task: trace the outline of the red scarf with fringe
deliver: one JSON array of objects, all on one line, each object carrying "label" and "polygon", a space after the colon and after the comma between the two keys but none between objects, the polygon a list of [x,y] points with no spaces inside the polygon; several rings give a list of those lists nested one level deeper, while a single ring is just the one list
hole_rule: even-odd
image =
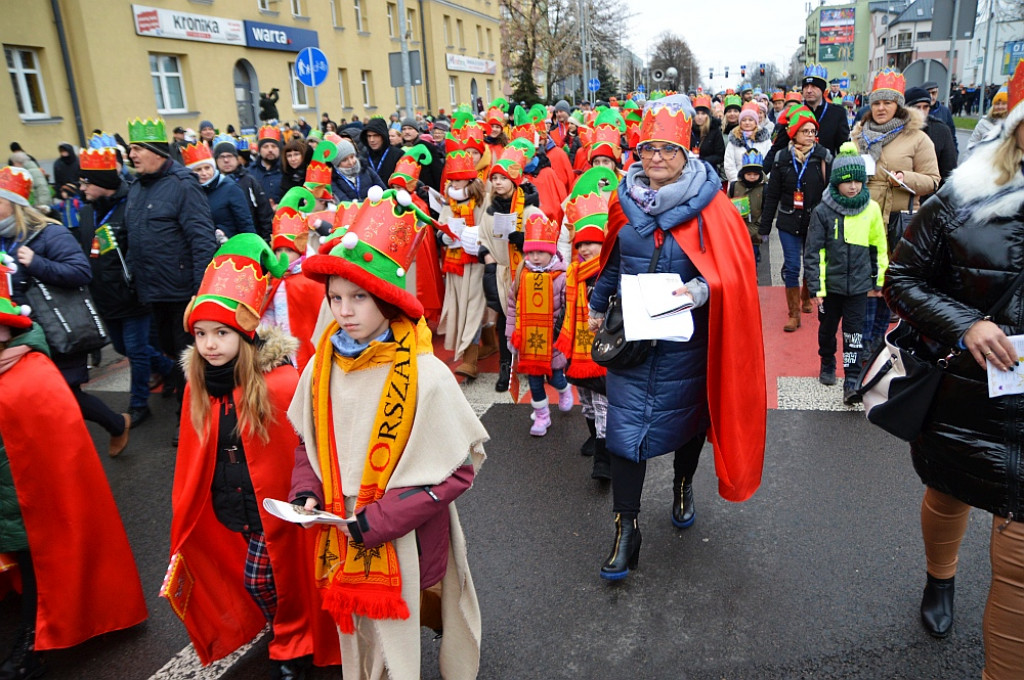
[{"label": "red scarf with fringe", "polygon": [[567,272],[565,321],[554,349],[563,353],[569,360],[566,376],[579,379],[604,376],[607,370],[592,360],[591,350],[594,334],[589,329],[589,305],[586,281],[597,276],[600,270],[600,259],[596,257],[589,260],[572,262]]},{"label": "red scarf with fringe", "polygon": [[[465,265],[478,262],[478,257],[467,254],[462,248],[454,247],[448,247],[446,251],[442,267],[443,272],[463,276]],[[474,218],[475,198],[462,203],[449,199],[449,207],[454,217],[464,219],[466,226],[475,227],[475,216]]]},{"label": "red scarf with fringe", "polygon": [[512,339],[512,343],[519,353],[519,358],[517,371],[522,374],[551,376],[554,345],[554,279],[563,272],[534,272],[524,268],[520,276],[517,297],[515,329]]}]

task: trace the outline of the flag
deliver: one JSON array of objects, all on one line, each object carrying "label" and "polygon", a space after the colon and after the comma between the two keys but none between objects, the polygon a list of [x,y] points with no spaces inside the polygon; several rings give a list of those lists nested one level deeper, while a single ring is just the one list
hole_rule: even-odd
[{"label": "flag", "polygon": [[100,255],[106,254],[113,251],[119,247],[118,243],[109,224],[105,224],[97,229],[95,236],[98,241]]}]

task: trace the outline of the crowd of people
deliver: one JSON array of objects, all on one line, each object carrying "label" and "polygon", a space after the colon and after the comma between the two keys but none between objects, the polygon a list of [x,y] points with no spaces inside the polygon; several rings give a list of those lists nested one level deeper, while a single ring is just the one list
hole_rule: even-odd
[{"label": "crowd of people", "polygon": [[[162,590],[205,665],[228,655],[270,623],[274,678],[303,678],[311,666],[341,665],[345,678],[419,678],[421,625],[443,633],[439,658],[443,678],[476,678],[479,669],[480,613],[455,500],[473,485],[488,437],[454,378],[478,379],[481,359],[498,354],[497,392],[507,392],[521,374],[530,392],[529,435],[543,438],[554,426],[551,410],[571,411],[578,396],[590,435],[579,451],[593,459],[591,477],[612,489],[613,543],[597,574],[608,582],[625,579],[639,566],[641,501],[648,459],[673,453],[671,524],[684,531],[697,520],[693,480],[704,444],[710,442],[722,498],[745,502],[760,487],[766,439],[765,366],[758,295],[756,265],[773,229],[782,245],[788,333],[799,331],[803,315],[817,311],[819,381],[837,384],[836,333],[842,324],[843,402],[858,402],[861,366],[896,314],[919,331],[923,345],[957,347],[930,424],[912,447],[914,465],[927,487],[921,513],[928,574],[920,615],[929,633],[945,637],[952,626],[956,553],[971,505],[991,511],[993,579],[985,625],[987,679],[1019,678],[1024,597],[1022,506],[1017,407],[985,394],[985,364],[1012,371],[1024,293],[986,315],[985,311],[1024,267],[1018,244],[1024,234],[1024,66],[1001,92],[970,142],[971,158],[960,167],[953,119],[930,82],[909,88],[902,74],[885,68],[861,97],[841,92],[822,66],[811,64],[793,90],[637,94],[594,105],[511,106],[504,99],[438,116],[359,120],[262,126],[251,140],[202,121],[197,135],[154,118],[129,121],[126,138],[98,131],[82,151],[62,143],[54,170],[55,197],[37,163],[18,146],[0,176],[0,432],[0,568],[0,588],[16,573],[22,593],[21,627],[0,679],[39,677],[42,652],[136,624],[147,616],[127,539],[84,421],[98,422],[109,434],[109,457],[126,451],[131,430],[153,417],[147,400],[157,387],[179,404],[170,565]],[[84,390],[92,346],[60,351],[28,296],[40,284],[80,292],[131,369],[127,408],[121,413]],[[630,364],[599,362],[591,352],[595,335],[621,311],[624,282],[648,272],[675,276],[693,326],[684,337],[642,342]],[[26,427],[18,401],[54,400],[62,427]],[[46,467],[59,465],[90,481],[56,493]],[[55,562],[46,536],[58,529],[82,544]],[[435,333],[454,356],[449,366],[432,352]],[[48,517],[31,500],[46,493]],[[97,580],[97,559],[112,566]]]}]

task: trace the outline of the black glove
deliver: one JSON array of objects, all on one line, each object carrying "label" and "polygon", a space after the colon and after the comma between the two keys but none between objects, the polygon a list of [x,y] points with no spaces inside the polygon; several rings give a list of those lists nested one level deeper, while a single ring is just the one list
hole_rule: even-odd
[{"label": "black glove", "polygon": [[523,252],[525,233],[520,231],[509,234],[509,242],[515,246],[519,252]]},{"label": "black glove", "polygon": [[488,308],[500,313],[502,312],[497,285],[496,276],[497,263],[484,264],[483,290],[484,289],[486,304]]}]

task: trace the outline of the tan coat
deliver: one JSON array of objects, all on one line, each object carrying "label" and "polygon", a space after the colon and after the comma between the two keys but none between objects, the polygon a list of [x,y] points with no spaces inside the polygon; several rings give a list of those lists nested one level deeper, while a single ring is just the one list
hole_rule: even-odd
[{"label": "tan coat", "polygon": [[[919,197],[929,195],[935,192],[941,179],[934,145],[923,129],[923,116],[915,109],[903,109],[897,112],[897,116],[906,115],[907,123],[902,132],[882,148],[874,176],[868,178],[867,184],[872,199],[878,203],[882,210],[883,218],[887,224],[891,210],[906,210],[911,196],[907,191],[892,184],[884,170],[888,169],[892,173],[904,172],[903,182],[917,193],[914,202],[915,211],[919,206]],[[867,153],[867,147],[862,136],[863,120],[855,125],[850,136],[862,153]]]},{"label": "tan coat", "polygon": [[[484,265],[477,263],[465,264],[463,276],[445,274],[445,294],[443,307],[438,325],[438,333],[445,336],[445,349],[455,352],[455,360],[461,360],[465,351],[474,341],[481,326],[486,308],[486,299],[483,286]],[[438,223],[445,224],[453,217],[451,208],[445,205],[438,218]],[[474,210],[473,220],[476,225],[481,225],[484,213],[483,206],[477,206]]]}]

